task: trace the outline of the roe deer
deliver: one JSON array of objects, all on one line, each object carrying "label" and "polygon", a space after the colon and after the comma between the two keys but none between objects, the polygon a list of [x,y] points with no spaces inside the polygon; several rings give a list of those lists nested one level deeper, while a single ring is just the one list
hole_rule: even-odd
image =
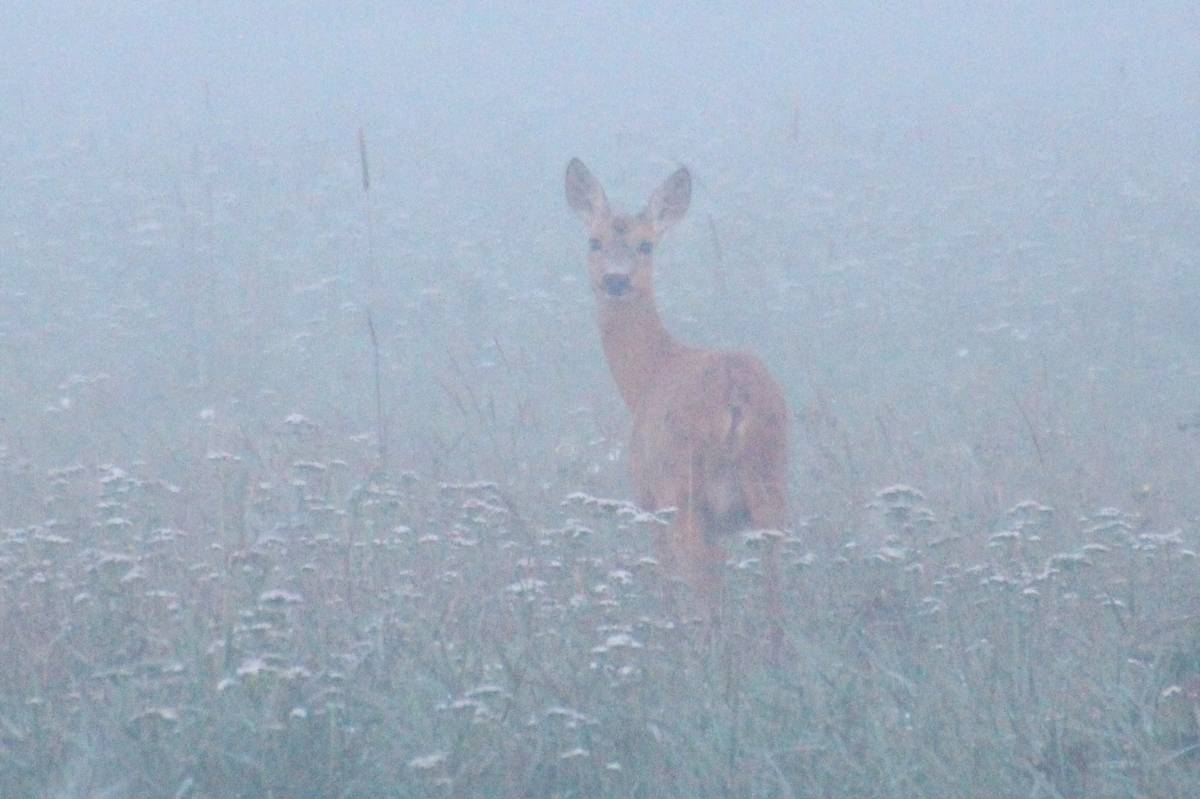
[{"label": "roe deer", "polygon": [[[677,508],[672,524],[655,537],[659,560],[691,585],[713,618],[719,608],[725,538],[738,531],[756,529],[783,530],[787,523],[787,445],[788,409],[783,394],[761,361],[747,353],[705,350],[678,343],[664,327],[655,303],[652,256],[664,233],[684,216],[691,199],[691,178],[687,168],[679,168],[652,194],[645,209],[634,216],[611,211],[602,187],[579,159],[569,161],[565,181],[567,204],[582,218],[589,235],[588,272],[598,308],[597,314],[604,352],[618,389],[633,418],[628,464],[637,503],[648,510]],[[768,539],[765,559],[769,609],[777,621],[777,556],[773,537]]]}]

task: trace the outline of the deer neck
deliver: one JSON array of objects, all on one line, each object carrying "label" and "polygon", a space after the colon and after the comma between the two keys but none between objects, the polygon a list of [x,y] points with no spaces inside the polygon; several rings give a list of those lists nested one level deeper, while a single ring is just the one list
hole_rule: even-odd
[{"label": "deer neck", "polygon": [[653,298],[633,298],[629,302],[617,303],[602,302],[598,311],[598,318],[604,352],[617,386],[628,409],[633,412],[653,381],[662,371],[667,361],[678,354],[684,348],[664,328]]}]

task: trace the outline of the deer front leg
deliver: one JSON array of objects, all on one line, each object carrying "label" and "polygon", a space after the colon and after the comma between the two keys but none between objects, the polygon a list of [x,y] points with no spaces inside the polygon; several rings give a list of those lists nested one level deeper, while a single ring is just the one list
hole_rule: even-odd
[{"label": "deer front leg", "polygon": [[719,545],[710,544],[704,530],[702,516],[686,505],[677,515],[672,527],[672,535],[678,572],[694,594],[702,610],[705,623],[712,624],[719,621],[721,605],[721,591],[725,554]]}]

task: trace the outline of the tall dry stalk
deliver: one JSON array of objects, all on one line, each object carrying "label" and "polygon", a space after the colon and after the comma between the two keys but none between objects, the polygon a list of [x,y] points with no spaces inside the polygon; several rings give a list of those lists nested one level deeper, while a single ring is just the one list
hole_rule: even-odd
[{"label": "tall dry stalk", "polygon": [[388,437],[386,416],[384,411],[380,351],[374,319],[373,308],[378,287],[377,273],[374,256],[372,211],[370,191],[370,171],[364,130],[360,128],[358,132],[358,143],[361,172],[361,183],[364,197],[363,208],[365,222],[367,253],[366,258],[367,284],[367,296],[365,304],[367,327],[372,350],[373,387],[375,404],[378,464],[378,469],[385,470],[387,463],[387,443]]}]

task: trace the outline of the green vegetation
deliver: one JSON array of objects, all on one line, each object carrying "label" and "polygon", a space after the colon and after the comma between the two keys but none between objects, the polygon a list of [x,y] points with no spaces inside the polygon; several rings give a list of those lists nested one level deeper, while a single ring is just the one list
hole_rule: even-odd
[{"label": "green vegetation", "polygon": [[[467,192],[479,171],[433,179],[396,138],[378,137],[366,213],[351,135],[341,151],[325,142],[278,151],[201,147],[192,168],[112,161],[98,144],[46,149],[1,205],[11,267],[0,278],[0,797],[700,797],[1195,797],[1200,779],[1200,627],[1195,348],[1185,312],[1192,287],[1177,260],[1195,243],[1194,220],[1167,212],[1195,199],[1187,177],[1117,164],[1093,171],[1073,162],[945,160],[941,176],[894,166],[905,141],[829,137],[827,158],[815,165],[782,139],[750,160],[693,165],[701,179],[694,215],[661,250],[659,291],[666,321],[683,339],[756,349],[786,387],[793,410],[793,526],[783,543],[786,651],[771,661],[755,536],[731,542],[724,624],[710,635],[673,604],[649,541],[657,521],[623,502],[625,417],[599,352],[577,227],[562,204],[557,161],[543,184],[506,174],[528,192],[521,200]],[[385,427],[377,424],[372,345],[365,310],[368,229],[381,292],[372,299]],[[641,197],[662,171],[648,166],[643,184],[615,186],[616,197]],[[1120,220],[1084,235],[1080,214]]]}]

